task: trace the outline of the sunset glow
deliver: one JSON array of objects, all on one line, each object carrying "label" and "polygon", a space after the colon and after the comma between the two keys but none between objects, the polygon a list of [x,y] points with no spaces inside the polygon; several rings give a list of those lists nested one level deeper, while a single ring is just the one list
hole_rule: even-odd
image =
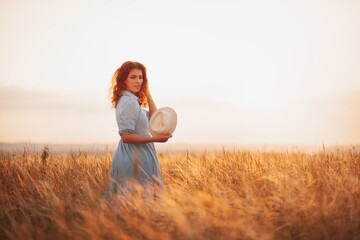
[{"label": "sunset glow", "polygon": [[115,118],[108,97],[108,90],[113,72],[125,61],[132,60],[144,63],[148,70],[149,86],[158,107],[170,106],[177,111],[178,123],[171,143],[264,144],[360,144],[360,2],[353,0],[309,1],[207,1],[184,1],[173,3],[166,1],[75,1],[4,1],[0,2],[0,142],[103,143],[114,143],[119,139]]}]

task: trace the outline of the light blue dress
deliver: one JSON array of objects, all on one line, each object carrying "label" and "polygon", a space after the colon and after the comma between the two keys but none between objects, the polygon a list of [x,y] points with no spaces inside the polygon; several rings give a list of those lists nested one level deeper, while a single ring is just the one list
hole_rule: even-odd
[{"label": "light blue dress", "polygon": [[[127,193],[133,189],[136,184],[148,188],[154,188],[161,189],[162,185],[161,173],[154,143],[146,143],[136,144],[124,143],[121,139],[114,155],[110,172],[110,180],[104,197],[108,199],[113,194],[122,194]],[[139,105],[137,96],[128,91],[123,91],[122,97],[120,99],[115,110],[116,114],[116,119],[120,135],[133,133],[144,136],[149,136],[149,123],[148,112]]]}]

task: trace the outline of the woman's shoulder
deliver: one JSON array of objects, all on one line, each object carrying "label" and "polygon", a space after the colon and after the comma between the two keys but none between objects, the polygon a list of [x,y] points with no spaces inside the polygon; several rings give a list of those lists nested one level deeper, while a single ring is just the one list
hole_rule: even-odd
[{"label": "woman's shoulder", "polygon": [[136,108],[136,109],[140,107],[137,98],[135,96],[123,95],[119,100],[118,105],[117,103],[117,108]]}]

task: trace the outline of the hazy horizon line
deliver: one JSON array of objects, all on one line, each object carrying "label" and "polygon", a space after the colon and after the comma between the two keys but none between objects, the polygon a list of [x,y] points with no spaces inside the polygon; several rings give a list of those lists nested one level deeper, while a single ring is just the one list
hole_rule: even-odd
[{"label": "hazy horizon line", "polygon": [[[184,153],[214,152],[235,150],[264,151],[298,151],[313,152],[325,150],[348,149],[354,149],[360,151],[360,144],[327,144],[323,143],[319,144],[253,144],[219,143],[155,143],[156,148],[158,153],[162,154],[165,153]],[[74,152],[79,152],[78,151],[95,153],[110,152],[116,151],[117,143],[47,143],[19,142],[13,143],[0,141],[0,152],[10,153],[11,152],[37,152],[41,151],[46,147],[50,148],[50,151],[55,153]]]}]

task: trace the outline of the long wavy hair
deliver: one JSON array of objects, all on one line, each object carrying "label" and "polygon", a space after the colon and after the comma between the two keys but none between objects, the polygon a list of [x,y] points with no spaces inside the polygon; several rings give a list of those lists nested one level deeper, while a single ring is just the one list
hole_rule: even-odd
[{"label": "long wavy hair", "polygon": [[143,79],[143,81],[142,86],[140,90],[136,95],[137,96],[139,100],[139,104],[143,107],[147,107],[148,105],[147,99],[145,93],[147,92],[148,86],[148,81],[145,66],[138,62],[128,61],[126,62],[125,62],[117,69],[113,75],[110,89],[110,93],[111,103],[113,108],[116,108],[117,105],[119,100],[122,96],[122,91],[126,89],[125,82],[129,74],[132,69],[137,69],[142,71]]}]

